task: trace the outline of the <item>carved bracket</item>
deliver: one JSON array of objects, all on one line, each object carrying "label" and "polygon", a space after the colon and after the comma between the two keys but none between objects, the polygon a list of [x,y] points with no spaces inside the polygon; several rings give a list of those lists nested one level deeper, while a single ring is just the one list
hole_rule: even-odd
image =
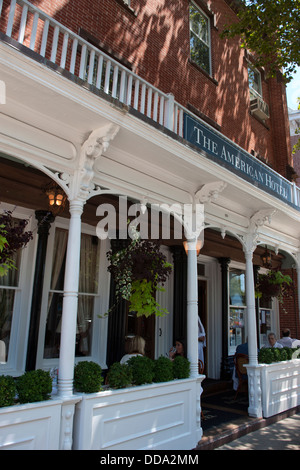
[{"label": "carved bracket", "polygon": [[270,223],[272,215],[277,211],[270,209],[266,209],[258,211],[250,218],[249,223],[249,230],[247,234],[238,236],[242,244],[245,254],[252,255],[256,248],[258,243],[259,233],[259,227],[263,226],[266,222]]},{"label": "carved bracket", "polygon": [[66,173],[55,173],[54,178],[64,189],[70,201],[77,199],[86,202],[89,198],[102,192],[101,188],[92,182],[94,175],[94,166],[96,161],[107,149],[110,143],[115,137],[119,130],[119,126],[110,123],[91,132],[91,133],[85,142],[81,146],[78,165],[73,175]]}]

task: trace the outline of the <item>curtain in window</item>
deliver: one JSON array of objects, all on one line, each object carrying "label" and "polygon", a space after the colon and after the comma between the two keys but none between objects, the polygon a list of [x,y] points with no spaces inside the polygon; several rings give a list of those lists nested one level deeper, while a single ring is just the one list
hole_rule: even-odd
[{"label": "curtain in window", "polygon": [[89,236],[91,235],[82,234],[81,241],[80,267],[79,290],[80,294],[78,298],[78,313],[77,322],[79,339],[77,347],[77,352],[81,355],[89,355],[91,352],[91,334],[94,305],[94,295],[88,295],[91,294],[97,294],[98,290],[99,249],[99,241],[97,237]]},{"label": "curtain in window", "polygon": [[14,260],[16,269],[10,269],[5,276],[0,277],[0,311],[0,363],[7,362],[13,318],[13,313],[16,291],[19,281],[19,273],[21,254],[21,249],[11,257]]},{"label": "curtain in window", "polygon": [[54,291],[63,291],[64,273],[64,266],[66,254],[68,235],[68,230],[56,229],[52,264],[51,289],[49,293],[48,304],[46,330],[45,335],[44,356],[45,358],[54,357],[58,357],[61,327],[62,301],[63,294],[59,292],[51,292]]}]

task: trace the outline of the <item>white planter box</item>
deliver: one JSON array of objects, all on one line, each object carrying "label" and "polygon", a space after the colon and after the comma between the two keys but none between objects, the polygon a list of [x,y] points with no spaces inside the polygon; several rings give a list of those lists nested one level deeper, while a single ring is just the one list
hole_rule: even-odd
[{"label": "white planter box", "polygon": [[58,450],[59,446],[62,400],[49,400],[45,401],[0,408],[0,450]]},{"label": "white planter box", "polygon": [[292,360],[269,364],[261,364],[261,379],[262,401],[263,416],[266,418],[282,412],[300,405],[300,359],[294,359]]},{"label": "white planter box", "polygon": [[202,436],[202,430],[200,426],[200,397],[201,389],[200,384],[204,376],[193,379],[186,379],[115,390],[109,390],[93,394],[82,394],[82,400],[76,405],[75,412],[73,442],[73,449],[80,450],[135,450],[150,449],[173,450],[190,450],[194,448]]}]

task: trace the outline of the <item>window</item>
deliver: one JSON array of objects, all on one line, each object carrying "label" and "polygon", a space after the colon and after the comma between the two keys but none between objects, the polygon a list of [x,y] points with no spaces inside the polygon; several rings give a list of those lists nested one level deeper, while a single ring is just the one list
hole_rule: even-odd
[{"label": "window", "polygon": [[9,350],[11,342],[11,335],[13,320],[14,307],[19,291],[20,291],[19,284],[20,263],[22,250],[19,250],[13,257],[16,269],[10,269],[5,276],[0,278],[0,363],[7,363],[8,359]]},{"label": "window", "polygon": [[[76,347],[75,354],[77,357],[82,356],[91,356],[92,352],[93,320],[94,314],[95,301],[98,296],[99,287],[98,283],[99,275],[99,264],[100,242],[96,236],[82,233],[81,237],[80,268],[77,323],[76,338]],[[51,276],[50,287],[48,296],[46,325],[44,341],[44,350],[43,355],[44,359],[51,359],[59,357],[59,351],[61,327],[63,292],[65,264],[68,234],[68,231],[62,228],[56,228],[55,234]]]},{"label": "window", "polygon": [[246,340],[245,328],[246,314],[245,280],[245,273],[238,269],[231,269],[229,272],[229,307],[230,311],[229,324],[229,354],[232,355],[235,353],[236,346],[245,342]]},{"label": "window", "polygon": [[208,17],[193,3],[190,3],[190,48],[191,60],[199,66],[208,73],[210,74],[211,69],[210,64],[210,22]]},{"label": "window", "polygon": [[[28,323],[29,325],[32,284],[32,269],[34,269],[34,264],[32,261],[34,257],[35,240],[31,240],[26,247],[18,250],[13,256],[15,263],[16,269],[9,270],[6,275],[0,277],[0,364],[1,374],[18,375],[24,371],[24,361],[26,357]],[[32,211],[18,207],[14,207],[1,203],[3,210],[11,210],[13,213],[13,220],[22,219],[29,220],[25,230],[32,231],[34,238],[36,233],[34,230],[33,215]],[[24,333],[20,336],[20,330]]]},{"label": "window", "polygon": [[262,96],[262,90],[261,75],[259,71],[253,67],[252,66],[248,66],[248,77],[249,83],[250,95],[251,99],[257,97],[257,95]]}]

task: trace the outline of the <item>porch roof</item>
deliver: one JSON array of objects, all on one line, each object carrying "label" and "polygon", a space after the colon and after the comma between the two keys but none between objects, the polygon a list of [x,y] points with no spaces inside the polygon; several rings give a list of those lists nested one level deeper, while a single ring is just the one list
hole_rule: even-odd
[{"label": "porch roof", "polygon": [[[216,200],[208,201],[205,205],[205,212],[208,225],[232,233],[243,233],[247,230],[250,217],[260,209],[275,209],[270,223],[261,229],[261,243],[268,243],[277,248],[292,253],[297,252],[300,246],[299,208],[299,189],[280,175],[274,173],[279,182],[285,185],[291,193],[290,201],[286,201],[236,173],[184,138],[183,121],[184,113],[201,123],[199,119],[172,99],[123,67],[25,0],[18,0],[18,4],[36,14],[44,23],[49,22],[63,38],[67,35],[71,38],[69,44],[80,45],[85,57],[81,59],[77,75],[75,64],[66,67],[67,48],[61,51],[59,63],[55,63],[58,50],[52,49],[51,60],[42,53],[33,52],[33,47],[23,45],[23,40],[16,41],[12,38],[13,14],[10,15],[6,30],[0,33],[1,67],[1,78],[6,84],[6,103],[0,116],[2,140],[0,149],[3,153],[14,156],[48,173],[60,172],[70,174],[76,165],[80,147],[91,131],[112,122],[120,126],[118,134],[105,153],[96,164],[95,183],[138,199],[145,197],[151,202],[191,203],[191,195],[205,184],[224,180],[227,186]],[[82,66],[87,57],[96,56],[111,67],[113,80],[106,76],[103,86],[96,86],[93,76],[86,76]],[[134,82],[136,86],[130,90],[137,94],[128,102],[129,84]],[[44,42],[49,39],[43,36],[41,46],[46,50]],[[257,164],[256,159],[248,153],[247,157]],[[118,82],[118,76],[128,77]]]}]

